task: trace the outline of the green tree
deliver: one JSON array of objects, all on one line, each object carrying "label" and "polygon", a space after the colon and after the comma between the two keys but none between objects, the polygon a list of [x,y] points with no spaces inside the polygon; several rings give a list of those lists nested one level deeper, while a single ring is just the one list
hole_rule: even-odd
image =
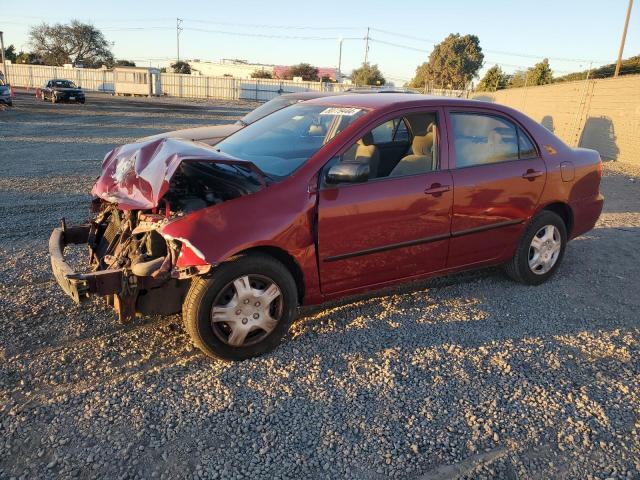
[{"label": "green tree", "polygon": [[318,68],[311,65],[307,63],[302,63],[295,65],[291,66],[284,74],[284,78],[290,80],[296,77],[301,77],[305,81],[319,81],[318,72],[319,72]]},{"label": "green tree", "polygon": [[352,71],[352,80],[355,85],[385,85],[386,80],[380,71],[377,64],[372,65],[368,63],[363,63],[361,67]]},{"label": "green tree", "polygon": [[486,72],[484,76],[480,81],[476,89],[478,91],[486,91],[491,92],[495,91],[499,89],[504,89],[507,84],[508,77],[502,70],[498,65],[495,65]]},{"label": "green tree", "polygon": [[190,64],[184,61],[176,61],[170,65],[174,73],[187,74],[191,74],[191,69]]},{"label": "green tree", "polygon": [[86,67],[97,68],[104,64],[109,66],[113,65],[113,56],[110,49],[111,45],[106,39],[101,31],[92,25],[83,23],[77,20],[73,20],[68,24],[56,24],[50,25],[45,23],[32,27],[29,32],[30,43],[34,54],[46,64],[51,65],[62,65],[66,63],[82,62]]},{"label": "green tree", "polygon": [[518,70],[511,75],[508,81],[507,88],[515,88],[524,87],[526,84],[527,71]]},{"label": "green tree", "polygon": [[35,54],[31,52],[20,51],[16,57],[16,64],[35,64],[39,65],[43,64],[42,60]]},{"label": "green tree", "polygon": [[16,63],[17,55],[16,56],[15,46],[12,44],[10,45],[4,49],[5,58],[13,63]]},{"label": "green tree", "polygon": [[424,88],[427,83],[436,88],[443,88],[464,89],[477,74],[483,63],[484,55],[480,46],[478,37],[474,35],[451,34],[440,43],[435,46],[429,57],[429,61],[417,67],[414,79],[410,82],[410,86],[416,88]]},{"label": "green tree", "polygon": [[[554,82],[560,82],[584,80],[589,73],[589,78],[605,78],[612,77],[614,73],[616,64],[613,63],[589,70],[585,70],[568,74],[554,79]],[[620,75],[633,74],[640,74],[640,55],[630,57],[622,61]]]},{"label": "green tree", "polygon": [[549,64],[549,60],[546,58],[540,62],[536,64],[527,71],[527,85],[542,85],[552,83],[553,79],[553,74]]},{"label": "green tree", "polygon": [[251,74],[251,78],[262,79],[269,79],[273,78],[273,77],[272,73],[266,70],[262,69],[257,69]]},{"label": "green tree", "polygon": [[548,59],[544,59],[525,71],[519,70],[514,73],[510,78],[507,85],[507,88],[518,88],[548,84],[553,82],[553,76]]},{"label": "green tree", "polygon": [[127,60],[121,59],[120,59],[115,62],[114,66],[119,67],[117,66],[124,67],[136,67],[136,66],[135,62]]}]

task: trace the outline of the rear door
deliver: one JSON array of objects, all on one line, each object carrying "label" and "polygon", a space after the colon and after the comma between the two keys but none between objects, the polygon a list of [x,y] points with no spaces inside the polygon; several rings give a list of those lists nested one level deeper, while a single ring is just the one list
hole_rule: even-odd
[{"label": "rear door", "polygon": [[[452,202],[453,196],[451,175],[447,168],[447,144],[440,141],[439,162],[435,170],[418,172],[412,175],[398,176],[381,175],[364,183],[354,184],[320,185],[318,210],[318,248],[321,288],[324,294],[356,290],[363,287],[379,285],[395,280],[419,276],[445,268],[449,240]],[[429,109],[424,114],[437,119],[438,124],[442,123],[443,110]],[[331,163],[320,173],[324,176]],[[336,157],[332,161],[340,161],[340,157]],[[378,152],[384,156],[382,148]]]},{"label": "rear door", "polygon": [[546,166],[528,134],[512,119],[503,114],[475,109],[448,109],[447,116],[451,152],[454,193],[452,223],[448,267],[458,267],[511,257],[527,220],[532,216],[536,209],[546,180]]}]

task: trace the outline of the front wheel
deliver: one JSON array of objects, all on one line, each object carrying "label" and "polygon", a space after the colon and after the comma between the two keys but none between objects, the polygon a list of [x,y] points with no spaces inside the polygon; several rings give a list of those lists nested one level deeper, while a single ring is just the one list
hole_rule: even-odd
[{"label": "front wheel", "polygon": [[566,226],[562,218],[552,211],[542,211],[532,219],[518,245],[513,259],[504,266],[507,274],[513,279],[522,283],[532,285],[538,285],[550,278],[559,266],[563,258],[567,240],[567,233]]},{"label": "front wheel", "polygon": [[285,335],[295,316],[298,302],[296,283],[287,268],[274,258],[260,254],[247,254],[235,257],[217,267],[209,277],[195,277],[183,305],[183,322],[195,345],[207,355],[227,360],[241,360],[257,356],[274,349]]}]

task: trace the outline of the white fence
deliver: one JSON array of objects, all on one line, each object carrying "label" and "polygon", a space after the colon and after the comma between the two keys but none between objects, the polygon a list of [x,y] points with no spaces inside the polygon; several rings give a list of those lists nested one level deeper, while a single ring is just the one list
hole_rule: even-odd
[{"label": "white fence", "polygon": [[[281,94],[304,91],[342,91],[350,87],[349,85],[320,82],[296,82],[283,80],[263,79],[240,79],[229,77],[214,77],[168,73],[161,73],[161,90],[164,95],[187,98],[241,99],[259,101],[267,101]],[[84,89],[105,92],[114,92],[114,80],[112,71],[97,69],[83,69],[33,65],[12,64],[7,66],[7,74],[8,80],[13,86],[34,89],[42,86],[48,79],[61,78],[72,80]]]},{"label": "white fence", "polygon": [[82,86],[86,90],[113,92],[113,72],[99,69],[74,69],[50,66],[13,64],[7,64],[7,82],[16,87],[36,88],[41,87],[48,79],[61,78],[72,80],[77,84]]},{"label": "white fence", "polygon": [[[353,87],[352,85],[323,82],[300,82],[272,79],[241,79],[230,77],[215,77],[167,73],[160,73],[161,91],[163,95],[186,98],[209,98],[213,99],[267,101],[281,94],[305,91],[318,91],[339,92]],[[100,69],[81,69],[34,65],[10,64],[6,66],[8,80],[13,86],[34,89],[40,87],[49,79],[60,78],[72,80],[84,89],[89,90],[114,93],[114,76],[112,71]],[[420,92],[434,95],[460,97],[468,97],[468,91],[458,90],[428,89]]]}]

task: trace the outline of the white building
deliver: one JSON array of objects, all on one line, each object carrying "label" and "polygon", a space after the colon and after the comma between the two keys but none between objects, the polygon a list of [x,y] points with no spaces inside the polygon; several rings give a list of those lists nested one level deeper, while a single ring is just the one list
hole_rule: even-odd
[{"label": "white building", "polygon": [[265,71],[273,75],[274,71],[274,65],[256,64],[252,64],[242,60],[237,60],[223,59],[218,63],[196,60],[187,60],[187,63],[191,66],[192,75],[214,76],[217,77],[228,76],[236,78],[246,79],[251,78],[251,74],[257,71]]}]

